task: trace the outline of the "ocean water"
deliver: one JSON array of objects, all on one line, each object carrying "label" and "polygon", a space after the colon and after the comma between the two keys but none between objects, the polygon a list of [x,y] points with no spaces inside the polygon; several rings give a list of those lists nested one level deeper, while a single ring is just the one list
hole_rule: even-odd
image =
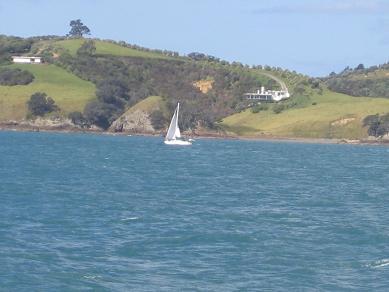
[{"label": "ocean water", "polygon": [[389,290],[389,148],[380,146],[330,145],[272,142],[198,139],[191,148],[164,146],[161,138],[73,134],[0,132],[0,291],[334,291],[351,290],[372,291]]}]

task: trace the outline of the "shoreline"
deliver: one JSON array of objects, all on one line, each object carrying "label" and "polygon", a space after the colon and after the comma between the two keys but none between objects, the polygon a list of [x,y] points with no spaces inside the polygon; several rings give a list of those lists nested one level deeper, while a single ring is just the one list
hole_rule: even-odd
[{"label": "shoreline", "polygon": [[[317,144],[334,144],[357,145],[380,145],[389,146],[389,141],[377,140],[356,140],[336,138],[314,138],[294,137],[270,136],[239,136],[206,132],[202,132],[189,135],[191,138],[204,139],[221,139],[232,140],[255,141],[282,142],[298,143]],[[74,133],[119,136],[130,136],[163,137],[163,133],[131,132],[112,132],[93,129],[83,129],[75,127],[54,128],[52,127],[31,127],[27,126],[5,125],[0,123],[0,131],[30,132]]]}]

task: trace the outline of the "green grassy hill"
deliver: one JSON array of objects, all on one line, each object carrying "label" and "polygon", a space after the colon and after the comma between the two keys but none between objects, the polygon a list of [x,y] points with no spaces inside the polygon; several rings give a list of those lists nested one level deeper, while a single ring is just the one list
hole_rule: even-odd
[{"label": "green grassy hill", "polygon": [[[96,48],[96,54],[105,55],[119,56],[128,57],[151,58],[164,59],[173,59],[173,58],[154,52],[143,51],[121,46],[117,44],[103,41],[99,40],[94,40]],[[60,48],[68,50],[73,56],[81,46],[84,43],[85,39],[68,39],[66,40],[57,41],[52,44],[55,48]]]},{"label": "green grassy hill", "polygon": [[[0,86],[0,121],[13,120],[20,120],[26,117],[27,109],[26,102],[34,92],[44,92],[53,98],[62,111],[66,113],[74,111],[82,111],[86,103],[90,100],[95,98],[95,86],[90,82],[85,81],[70,73],[65,70],[54,65],[40,64],[42,65],[24,64],[13,64],[6,67],[23,69],[32,73],[35,78],[33,82],[27,85],[7,86]],[[5,67],[0,65],[0,68]]]},{"label": "green grassy hill", "polygon": [[158,109],[164,111],[166,111],[166,105],[162,97],[158,96],[150,96],[146,98],[137,103],[128,109],[129,112],[133,112],[137,110],[138,110],[142,111],[146,113],[150,113]]},{"label": "green grassy hill", "polygon": [[[129,92],[139,94],[132,101],[140,101],[131,107],[132,102],[128,102],[120,114],[127,115],[139,111],[149,114],[159,108],[167,118],[171,116],[167,104],[179,101],[183,104],[183,112],[189,118],[191,113],[195,113],[192,118],[198,118],[203,112],[205,117],[212,115],[224,118],[217,124],[229,134],[257,137],[264,135],[290,137],[325,138],[343,138],[354,139],[367,137],[367,129],[362,127],[362,120],[368,115],[389,113],[389,98],[353,96],[330,90],[329,82],[333,87],[358,93],[366,91],[370,94],[384,93],[389,92],[386,85],[389,80],[389,65],[361,70],[352,70],[324,79],[320,82],[306,76],[278,68],[258,67],[251,69],[241,64],[232,65],[224,62],[214,62],[207,59],[194,61],[189,58],[171,57],[155,51],[141,50],[111,42],[95,40],[96,54],[89,59],[77,58],[76,52],[85,39],[68,39],[50,38],[34,40],[28,55],[52,53],[52,64],[30,65],[0,65],[0,69],[5,67],[18,68],[31,72],[35,78],[29,85],[0,86],[0,121],[25,119],[27,112],[26,102],[34,92],[44,92],[54,99],[64,115],[73,111],[82,111],[87,103],[95,98],[96,86],[100,86],[98,81],[121,72],[120,78],[126,81]],[[281,102],[285,107],[279,114],[273,111],[279,104],[269,104],[267,109],[254,113],[248,106],[249,101],[238,99],[246,91],[253,90],[257,84],[278,88],[283,82],[294,95],[287,102]],[[212,80],[210,91],[200,94],[195,85],[199,80]],[[68,56],[71,60],[58,62],[59,58],[67,50],[73,57]],[[236,114],[227,115],[243,108],[248,108]],[[145,98],[146,94],[162,95],[166,97],[152,96]],[[88,69],[102,66],[98,72]],[[146,63],[139,59],[150,59]],[[112,57],[132,57],[134,58],[111,58]],[[95,84],[84,80],[94,80]],[[111,70],[106,74],[105,67]],[[171,60],[183,62],[165,62]]]},{"label": "green grassy hill", "polygon": [[368,115],[379,113],[385,113],[389,112],[389,99],[381,98],[355,97],[337,93],[325,89],[322,95],[314,94],[311,98],[311,104],[301,108],[294,108],[288,109],[278,114],[274,113],[270,107],[268,110],[254,113],[249,109],[225,118],[220,124],[222,128],[231,133],[239,135],[254,136],[268,135],[273,136],[318,138],[344,138],[353,139],[362,138],[367,136],[367,130],[362,127],[362,119]]}]

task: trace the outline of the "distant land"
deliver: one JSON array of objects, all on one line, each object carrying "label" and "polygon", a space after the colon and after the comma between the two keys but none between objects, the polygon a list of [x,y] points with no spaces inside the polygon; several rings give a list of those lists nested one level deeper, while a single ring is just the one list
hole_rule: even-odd
[{"label": "distant land", "polygon": [[[362,64],[356,68],[347,68],[338,74],[334,73],[322,78],[313,78],[290,70],[265,66],[248,66],[235,61],[231,63],[202,53],[192,53],[184,57],[173,51],[153,50],[121,42],[106,40],[52,36],[25,38],[0,35],[0,128],[7,129],[101,131],[146,134],[161,134],[165,132],[176,103],[180,101],[182,110],[180,123],[187,134],[192,135],[262,138],[315,138],[357,140],[386,138],[389,128],[386,116],[389,111],[389,65],[385,64],[366,68]],[[244,93],[256,91],[262,86],[271,89],[280,89],[280,81],[285,83],[292,95],[289,99],[276,103],[260,103],[244,99]],[[42,57],[43,64],[13,64],[12,59],[14,55]],[[38,101],[50,97],[55,104],[42,113],[34,111],[33,102],[28,102],[35,92],[42,95],[34,101],[37,109],[47,109]]]}]

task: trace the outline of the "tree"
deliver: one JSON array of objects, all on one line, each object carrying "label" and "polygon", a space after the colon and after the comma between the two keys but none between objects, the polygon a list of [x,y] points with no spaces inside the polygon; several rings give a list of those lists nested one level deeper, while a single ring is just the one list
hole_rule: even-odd
[{"label": "tree", "polygon": [[31,114],[35,116],[42,116],[46,114],[47,113],[58,110],[58,106],[56,104],[55,106],[55,101],[50,97],[49,97],[45,94],[47,93],[37,92],[32,95],[31,95],[30,99],[27,103],[28,109]]},{"label": "tree", "polygon": [[363,64],[359,64],[355,69],[356,70],[364,70],[365,68]]},{"label": "tree", "polygon": [[81,112],[76,111],[74,112],[70,112],[68,116],[70,120],[71,118],[72,123],[79,126],[83,128],[89,126],[89,124],[87,120],[83,115]]},{"label": "tree", "polygon": [[68,35],[68,36],[75,37],[83,37],[84,34],[88,35],[90,34],[90,30],[87,26],[82,23],[80,19],[76,19],[78,20],[74,20],[70,21],[70,25],[71,29]]},{"label": "tree", "polygon": [[92,40],[86,40],[77,51],[78,56],[79,55],[82,55],[91,56],[95,54],[96,50],[95,42]]},{"label": "tree", "polygon": [[29,72],[25,70],[22,70],[18,68],[14,69],[10,68],[0,69],[0,85],[10,86],[19,85],[26,85],[30,83],[34,80],[34,75],[33,75]]},{"label": "tree", "polygon": [[167,121],[162,112],[163,111],[157,110],[156,110],[152,112],[150,116],[151,123],[154,129],[158,130],[162,130],[165,126]]},{"label": "tree", "polygon": [[94,124],[104,129],[108,129],[112,122],[117,118],[119,114],[117,109],[114,105],[105,103],[98,101],[92,101],[85,106],[84,113],[85,118],[92,124]]}]

